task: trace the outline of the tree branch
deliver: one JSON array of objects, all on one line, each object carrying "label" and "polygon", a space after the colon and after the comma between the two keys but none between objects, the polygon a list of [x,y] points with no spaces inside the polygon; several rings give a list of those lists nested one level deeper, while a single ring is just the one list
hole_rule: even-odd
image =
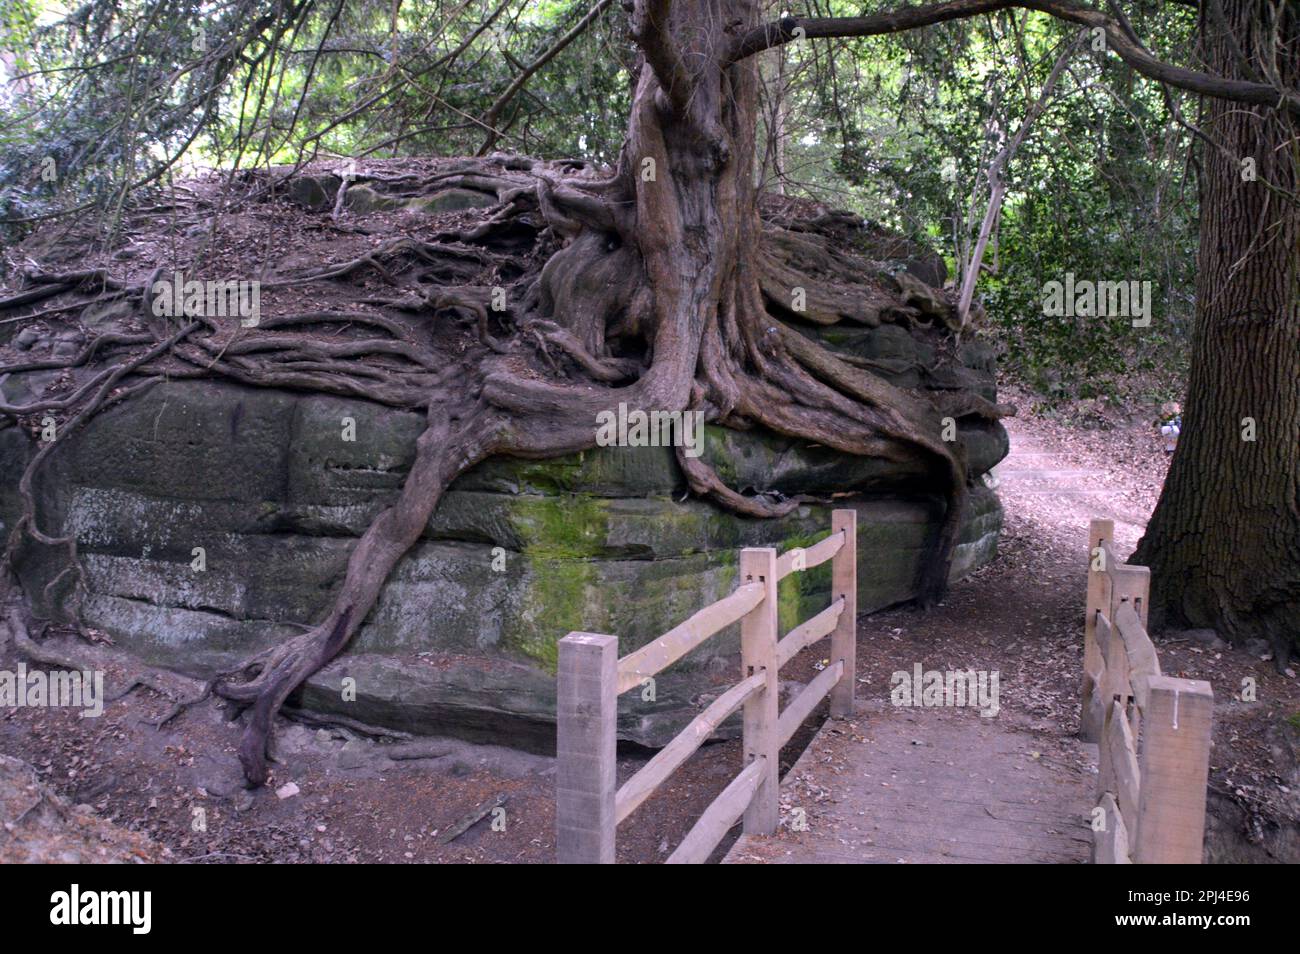
[{"label": "tree branch", "polygon": [[1104,30],[1108,47],[1142,75],[1197,93],[1227,100],[1286,109],[1300,117],[1300,92],[1267,84],[1225,78],[1180,67],[1159,60],[1126,33],[1121,24],[1106,13],[1068,0],[950,0],[946,2],[898,9],[863,17],[831,18],[786,18],[754,28],[736,40],[728,62],[735,62],[759,52],[803,38],[853,37],[891,34],[1004,9],[1020,8],[1042,12],[1062,20]]},{"label": "tree branch", "polygon": [[1000,214],[1006,189],[1005,171],[1026,138],[1030,129],[1049,104],[1061,75],[1088,32],[1080,31],[1079,36],[1064,46],[1052,68],[1036,101],[1030,106],[1016,131],[991,162],[986,174],[990,185],[990,198],[974,247],[965,266],[961,281],[957,307],[958,326],[963,330],[968,322],[975,289],[980,273],[984,254],[994,226]]},{"label": "tree branch", "polygon": [[515,97],[533,75],[581,35],[601,14],[610,4],[612,0],[599,0],[588,13],[571,29],[562,36],[548,49],[522,70],[491,106],[481,122],[488,130],[487,139],[478,152],[478,156],[486,156],[502,133],[496,127],[496,122],[505,106]]},{"label": "tree branch", "polygon": [[670,24],[672,0],[640,0],[636,5],[632,27],[632,34],[658,79],[676,114],[683,119],[687,116],[694,83],[670,34]]}]

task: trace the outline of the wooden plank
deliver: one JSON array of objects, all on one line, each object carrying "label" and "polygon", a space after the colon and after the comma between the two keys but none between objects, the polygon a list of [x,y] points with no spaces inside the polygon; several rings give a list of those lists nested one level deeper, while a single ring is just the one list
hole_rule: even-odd
[{"label": "wooden plank", "polygon": [[615,749],[618,645],[615,636],[573,632],[560,640],[557,685],[557,759],[556,794],[557,860],[561,863],[614,863],[616,821],[614,800],[616,779]]},{"label": "wooden plank", "polygon": [[[1126,602],[1120,605],[1116,621],[1118,631],[1123,641],[1128,662],[1130,686],[1133,687],[1139,677],[1161,676],[1161,670],[1155,647],[1138,615],[1137,611],[1131,603]],[[1144,704],[1144,700],[1139,700],[1140,705]]]},{"label": "wooden plank", "polygon": [[618,663],[618,694],[623,693],[639,685],[688,653],[717,632],[740,619],[757,606],[764,596],[764,586],[752,583],[743,583],[733,593],[699,611],[655,640],[624,657]]},{"label": "wooden plank", "polygon": [[1104,663],[1108,653],[1113,632],[1113,627],[1106,611],[1099,611],[1095,614],[1094,627],[1095,641],[1100,654],[1100,669],[1104,672]]},{"label": "wooden plank", "polygon": [[1104,793],[1099,804],[1104,812],[1104,829],[1093,831],[1094,843],[1094,864],[1131,864],[1128,834],[1121,814],[1111,793]]},{"label": "wooden plank", "polygon": [[778,656],[776,551],[771,548],[746,548],[740,553],[739,576],[746,585],[761,585],[764,597],[741,621],[742,680],[763,672],[764,688],[746,700],[743,711],[743,752],[745,765],[758,764],[761,772],[760,781],[745,810],[745,832],[751,834],[773,834],[779,821],[778,759],[780,746],[778,735]]},{"label": "wooden plank", "polygon": [[799,652],[823,638],[834,630],[838,621],[842,615],[845,605],[843,600],[836,600],[828,607],[790,631],[778,644],[778,665],[783,666]]},{"label": "wooden plank", "polygon": [[[1118,619],[1125,606],[1136,614],[1143,629],[1147,626],[1149,603],[1150,573],[1147,567],[1124,564],[1108,548],[1108,564],[1112,569],[1108,576],[1109,588],[1109,618],[1118,643],[1123,641],[1123,635],[1118,633]],[[1114,660],[1122,657],[1122,670],[1110,675],[1110,683],[1104,695],[1107,699],[1120,694],[1127,700],[1134,695],[1129,652],[1126,647],[1116,655],[1107,653],[1107,667],[1114,665]],[[1138,710],[1134,708],[1132,730],[1137,735],[1139,721]]]},{"label": "wooden plank", "polygon": [[1141,761],[1142,789],[1135,840],[1134,861],[1141,864],[1162,863],[1198,864],[1202,862],[1209,757],[1213,714],[1213,694],[1208,682],[1157,676],[1148,678],[1148,701],[1144,716]]},{"label": "wooden plank", "polygon": [[1099,544],[1104,555],[1102,572],[1110,577],[1112,581],[1116,581],[1123,573],[1126,565],[1115,551],[1112,538],[1108,537]]},{"label": "wooden plank", "polygon": [[754,693],[763,689],[766,683],[766,674],[760,672],[739,683],[718,697],[620,788],[615,797],[616,823],[620,823],[628,817],[682,764],[715,732],[722,722],[743,705]]},{"label": "wooden plank", "polygon": [[811,713],[817,704],[831,692],[844,674],[844,661],[839,660],[826,668],[807,684],[799,694],[787,704],[785,711],[780,714],[778,722],[778,736],[782,746],[789,740]]},{"label": "wooden plank", "polygon": [[843,547],[833,556],[832,575],[832,601],[842,600],[844,608],[838,619],[831,638],[831,661],[841,664],[841,678],[831,690],[830,715],[835,718],[845,718],[853,715],[856,683],[857,611],[856,510],[844,508],[832,512],[832,528],[843,533]]},{"label": "wooden plank", "polygon": [[730,829],[741,817],[752,803],[766,776],[768,767],[760,759],[748,764],[710,805],[667,860],[666,864],[699,864],[705,861]]},{"label": "wooden plank", "polygon": [[[1115,641],[1123,644],[1124,685],[1121,690],[1127,694],[1126,699],[1132,699],[1134,704],[1127,709],[1132,738],[1140,738],[1141,712],[1146,704],[1146,687],[1148,678],[1161,672],[1155,648],[1139,615],[1140,609],[1149,585],[1149,577],[1135,576],[1129,577],[1124,590],[1130,597],[1119,602],[1116,609]],[[1136,820],[1133,820],[1129,830],[1136,834]]]},{"label": "wooden plank", "polygon": [[833,523],[832,534],[808,548],[794,548],[779,556],[777,563],[777,580],[783,579],[791,573],[805,571],[821,564],[834,557],[845,544],[845,540]]},{"label": "wooden plank", "polygon": [[1101,691],[1102,704],[1108,714],[1112,703],[1118,698],[1126,708],[1132,694],[1132,690],[1129,674],[1129,658],[1122,638],[1115,627],[1111,625],[1106,641],[1105,667],[1102,674]]},{"label": "wooden plank", "polygon": [[1101,687],[1101,703],[1105,708],[1105,716],[1101,724],[1101,737],[1097,744],[1097,797],[1115,790],[1114,745],[1114,730],[1110,726],[1118,703],[1121,719],[1127,721],[1128,701],[1126,675],[1127,657],[1118,633],[1113,632],[1106,658],[1106,672]]},{"label": "wooden plank", "polygon": [[1104,676],[1105,702],[1107,706],[1117,697],[1126,704],[1132,693],[1129,654],[1117,626],[1112,626],[1107,649],[1106,668]]},{"label": "wooden plank", "polygon": [[[1093,835],[1085,823],[1098,800],[1092,792],[1096,778],[1068,767],[1092,748],[1070,738],[1040,739],[999,719],[983,719],[966,709],[911,710],[886,706],[884,710],[848,723],[827,722],[782,781],[782,812],[806,808],[809,829],[766,837],[742,836],[728,855],[728,862],[804,863],[845,862],[896,864],[900,862],[1011,862],[1082,863],[1089,859]],[[831,797],[812,801],[817,791],[826,791]]]},{"label": "wooden plank", "polygon": [[1089,523],[1087,595],[1084,640],[1084,673],[1081,692],[1080,737],[1086,741],[1097,742],[1100,736],[1105,711],[1098,713],[1091,703],[1096,692],[1095,673],[1101,670],[1102,660],[1095,640],[1095,621],[1097,612],[1109,609],[1107,593],[1108,579],[1103,570],[1094,568],[1096,557],[1105,558],[1104,551],[1098,552],[1103,542],[1113,539],[1114,521],[1094,519]]},{"label": "wooden plank", "polygon": [[1085,662],[1085,666],[1096,666],[1085,673],[1083,689],[1088,695],[1084,698],[1080,718],[1080,738],[1086,741],[1099,741],[1105,725],[1105,719],[1110,700],[1105,696],[1106,674],[1105,663],[1112,631],[1110,623],[1104,612],[1098,610],[1094,615],[1094,639],[1099,655],[1095,663]]},{"label": "wooden plank", "polygon": [[1107,727],[1107,744],[1112,776],[1112,786],[1107,790],[1114,792],[1119,809],[1131,827],[1136,828],[1139,817],[1140,791],[1140,773],[1135,743],[1131,733],[1125,709],[1119,702],[1114,702]]}]

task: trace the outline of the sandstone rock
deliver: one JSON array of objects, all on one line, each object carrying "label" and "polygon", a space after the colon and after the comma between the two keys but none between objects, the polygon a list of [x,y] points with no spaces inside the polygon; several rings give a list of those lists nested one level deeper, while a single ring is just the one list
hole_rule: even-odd
[{"label": "sandstone rock", "polygon": [[[402,561],[347,653],[304,687],[302,704],[409,731],[451,734],[542,749],[552,745],[556,640],[575,629],[617,634],[625,654],[734,588],[738,547],[806,546],[825,536],[831,508],[805,505],[779,521],[735,517],[685,494],[671,449],[610,447],[549,461],[492,460],[463,475],[449,490],[421,540]],[[398,493],[423,423],[420,416],[357,401],[203,382],[166,383],[95,418],[54,457],[39,486],[42,526],[76,534],[88,578],[85,619],[142,659],[205,677],[317,620],[343,575],[354,540]],[[859,518],[859,609],[868,612],[912,597],[928,539],[942,513],[941,497],[927,491],[919,471],[771,436],[707,428],[704,454],[733,487],[791,494],[866,491],[850,501]],[[734,626],[658,679],[653,701],[629,692],[622,701],[620,735],[645,744],[662,744],[734,675],[738,637]],[[1002,515],[992,492],[974,490],[953,567],[955,577],[992,558]],[[780,615],[786,629],[825,606],[829,591],[828,565],[782,581]],[[0,432],[0,519],[10,522],[28,438],[13,428]],[[962,429],[974,472],[1005,454],[1006,432],[998,427]],[[23,562],[24,584],[38,598],[61,568],[59,554],[36,552]],[[356,679],[356,701],[344,701],[341,678]],[[202,548],[204,569],[195,570],[196,548]]]},{"label": "sandstone rock", "polygon": [[872,370],[897,387],[912,388],[921,385],[919,343],[907,329],[901,325],[885,323],[875,327],[841,324],[805,330],[808,335],[817,339],[832,349],[856,357],[872,361]]},{"label": "sandstone rock", "polygon": [[[404,210],[425,214],[435,214],[492,207],[498,203],[495,196],[472,189],[449,188],[427,195],[412,196],[385,192],[382,183],[354,182],[347,187],[343,205],[350,213],[357,215]],[[287,181],[286,194],[289,200],[313,212],[329,212],[333,209],[342,180],[339,175],[332,173],[317,174],[300,173]]]},{"label": "sandstone rock", "polygon": [[488,208],[498,204],[495,197],[482,192],[468,189],[454,188],[441,191],[429,196],[409,200],[404,206],[412,211],[435,214],[481,208]]},{"label": "sandstone rock", "polygon": [[14,425],[0,429],[0,531],[6,540],[14,523],[20,514],[20,502],[16,491],[18,483],[33,453],[32,443],[24,433]]},{"label": "sandstone rock", "polygon": [[316,176],[300,175],[288,180],[287,195],[290,200],[312,211],[327,211],[332,209],[341,181],[339,176],[330,174]]},{"label": "sandstone rock", "polygon": [[398,197],[381,194],[369,186],[361,184],[349,185],[344,198],[344,207],[354,214],[363,215],[376,212],[394,211],[406,207],[406,201]]},{"label": "sandstone rock", "polygon": [[47,387],[57,380],[59,373],[56,369],[19,374],[9,374],[0,376],[0,400],[7,404],[22,406],[34,404],[42,398]]},{"label": "sandstone rock", "polygon": [[894,282],[903,297],[905,303],[918,309],[922,315],[933,318],[946,319],[953,313],[953,306],[938,292],[934,286],[918,278],[906,269],[893,275]]}]

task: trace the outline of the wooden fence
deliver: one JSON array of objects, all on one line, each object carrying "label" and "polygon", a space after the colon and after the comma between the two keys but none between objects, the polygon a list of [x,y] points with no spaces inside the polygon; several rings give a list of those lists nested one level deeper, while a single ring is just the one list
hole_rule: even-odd
[{"label": "wooden fence", "polygon": [[1163,676],[1148,630],[1149,569],[1125,564],[1114,553],[1112,520],[1093,520],[1090,525],[1090,567],[1088,579],[1081,723],[1081,737],[1098,743],[1099,782],[1097,807],[1093,815],[1095,863],[1201,863],[1214,699],[1208,682]]},{"label": "wooden fence", "polygon": [[[822,699],[829,695],[832,717],[852,714],[855,680],[856,615],[856,511],[833,510],[831,534],[813,546],[780,554],[771,548],[742,549],[736,590],[620,660],[615,636],[574,632],[560,640],[557,697],[557,858],[562,863],[614,863],[616,826],[627,818],[735,712],[743,708],[743,764],[739,773],[711,804],[669,858],[667,863],[700,863],[706,860],[729,830],[742,816],[746,834],[774,834],[779,821],[778,752]],[[737,620],[741,628],[741,681],[721,694],[633,776],[616,789],[616,727],[618,695],[639,686]],[[778,639],[777,583],[791,573],[809,569],[832,560],[831,604]],[[830,664],[778,713],[778,671],[791,657],[829,634],[831,638]]]}]

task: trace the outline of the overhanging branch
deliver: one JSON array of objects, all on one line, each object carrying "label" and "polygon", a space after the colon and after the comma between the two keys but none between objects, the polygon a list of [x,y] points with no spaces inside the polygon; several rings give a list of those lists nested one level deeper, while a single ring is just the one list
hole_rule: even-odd
[{"label": "overhanging branch", "polygon": [[1005,9],[1018,8],[1038,11],[1086,27],[1103,29],[1108,46],[1133,68],[1146,76],[1189,91],[1226,100],[1285,109],[1300,118],[1300,91],[1218,76],[1172,65],[1156,58],[1130,36],[1118,21],[1102,11],[1067,0],[950,0],[946,2],[903,8],[863,17],[829,18],[786,18],[756,27],[738,38],[727,61],[733,63],[764,50],[804,38],[854,37],[892,34]]}]

